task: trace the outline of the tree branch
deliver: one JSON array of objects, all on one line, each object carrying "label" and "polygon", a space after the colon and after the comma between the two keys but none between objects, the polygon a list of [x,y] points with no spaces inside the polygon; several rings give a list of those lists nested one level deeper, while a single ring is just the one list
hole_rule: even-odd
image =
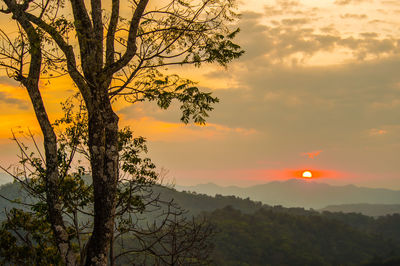
[{"label": "tree branch", "polygon": [[140,2],[138,3],[132,18],[129,29],[129,33],[127,41],[127,47],[125,52],[121,58],[104,69],[106,76],[109,76],[118,71],[129,63],[129,62],[134,56],[137,50],[137,45],[136,40],[138,32],[140,21],[147,5],[150,0],[140,0]]},{"label": "tree branch", "polygon": [[120,1],[118,0],[112,0],[112,7],[111,16],[108,28],[106,40],[106,67],[110,66],[114,61],[114,56],[115,48],[114,44],[116,31],[118,23],[119,13],[119,9]]}]

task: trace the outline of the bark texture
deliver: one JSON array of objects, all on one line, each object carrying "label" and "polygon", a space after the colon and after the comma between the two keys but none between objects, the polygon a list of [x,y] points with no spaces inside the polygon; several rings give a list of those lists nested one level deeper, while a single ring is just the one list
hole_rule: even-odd
[{"label": "bark texture", "polygon": [[100,95],[96,95],[96,90],[94,90],[95,99],[93,102],[98,106],[91,106],[97,112],[89,113],[89,147],[91,159],[91,163],[94,193],[94,226],[92,235],[87,245],[87,252],[86,265],[107,265],[110,243],[113,236],[116,199],[116,194],[117,180],[119,168],[118,162],[119,158],[118,151],[118,117],[113,111],[107,95],[102,90],[98,90]]},{"label": "bark texture", "polygon": [[[149,0],[140,0],[133,15],[129,31],[127,50],[118,61],[114,61],[114,39],[119,10],[119,0],[114,0],[112,4],[112,15],[108,26],[109,30],[106,37],[106,49],[105,54],[103,41],[104,37],[101,2],[100,0],[90,0],[91,12],[90,16],[82,0],[71,0],[74,19],[79,45],[79,49],[83,74],[86,84],[85,86],[78,86],[83,96],[88,110],[89,120],[89,147],[94,193],[94,227],[87,246],[86,260],[85,265],[107,265],[111,241],[113,237],[116,200],[116,190],[119,170],[118,137],[118,117],[113,110],[108,92],[114,73],[126,66],[136,53],[136,38],[140,19]],[[67,57],[67,62],[75,63],[75,56]],[[106,54],[105,65],[103,58]]]}]

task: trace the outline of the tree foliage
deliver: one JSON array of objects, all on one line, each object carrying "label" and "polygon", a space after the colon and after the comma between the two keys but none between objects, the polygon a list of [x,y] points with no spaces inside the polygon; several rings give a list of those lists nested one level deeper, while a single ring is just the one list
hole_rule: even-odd
[{"label": "tree foliage", "polygon": [[[135,137],[129,128],[119,130],[120,175],[118,180],[114,232],[109,255],[111,263],[144,263],[168,265],[184,264],[201,265],[208,263],[211,250],[209,238],[212,234],[212,228],[203,220],[195,220],[185,216],[185,211],[171,200],[162,200],[159,194],[152,192],[158,177],[155,166],[149,158],[143,156],[147,151],[146,140],[142,137]],[[19,264],[32,264],[39,265],[62,264],[62,259],[58,251],[49,216],[48,204],[46,202],[46,176],[45,165],[39,149],[33,152],[16,138],[15,139],[21,150],[20,164],[12,174],[31,200],[12,201],[29,206],[28,210],[14,207],[6,212],[6,219],[0,230],[0,256],[4,262]],[[85,260],[85,251],[93,227],[94,207],[93,186],[89,177],[90,156],[87,145],[87,111],[78,95],[63,103],[64,117],[54,122],[55,129],[59,132],[58,143],[58,167],[60,171],[59,181],[61,209],[64,217],[68,238],[75,253],[79,254],[77,264],[83,264]]]},{"label": "tree foliage", "polygon": [[[19,35],[14,40],[3,31],[3,46],[0,50],[0,64],[6,68],[9,76],[20,82],[27,89],[44,137],[45,159],[45,181],[46,202],[52,227],[61,257],[66,264],[74,265],[78,255],[73,252],[73,243],[67,239],[67,227],[62,216],[61,203],[60,171],[58,161],[57,139],[47,115],[39,89],[39,80],[45,76],[69,75],[81,94],[88,112],[88,127],[87,142],[93,188],[94,224],[86,252],[86,265],[107,265],[109,247],[113,239],[114,221],[118,199],[119,149],[118,116],[111,105],[114,98],[122,98],[133,103],[146,100],[156,101],[161,108],[167,108],[174,98],[179,101],[182,111],[182,121],[186,123],[191,119],[198,123],[204,123],[209,111],[218,100],[209,93],[199,90],[193,82],[166,71],[166,67],[176,65],[189,65],[200,66],[204,63],[217,63],[224,66],[244,52],[232,41],[238,31],[229,25],[237,16],[234,11],[235,0],[171,0],[159,3],[147,0],[133,1],[113,0],[108,8],[104,8],[101,0],[91,0],[88,8],[82,0],[59,1],[51,0],[3,0],[4,5],[0,11],[14,20],[19,28]],[[130,11],[126,16],[120,7],[129,7]]]}]

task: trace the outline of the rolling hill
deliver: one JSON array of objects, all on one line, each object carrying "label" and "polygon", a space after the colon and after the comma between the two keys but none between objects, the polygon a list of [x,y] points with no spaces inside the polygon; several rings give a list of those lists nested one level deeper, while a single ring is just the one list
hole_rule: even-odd
[{"label": "rolling hill", "polygon": [[320,211],[338,212],[349,213],[360,213],[364,215],[371,216],[375,217],[388,215],[397,213],[400,214],[400,204],[368,204],[364,203],[364,204],[360,203],[362,204],[350,204],[334,205],[330,205],[326,207],[319,210]]},{"label": "rolling hill", "polygon": [[320,209],[330,205],[355,204],[363,203],[372,204],[400,204],[400,191],[385,189],[381,189],[358,187],[354,185],[338,186],[334,186],[322,183],[312,182],[296,179],[280,182],[276,181],[265,184],[248,187],[239,187],[231,186],[225,187],[216,185],[211,183],[193,186],[189,187],[177,186],[177,190],[184,191],[194,191],[198,193],[202,193],[213,196],[217,194],[224,195],[234,195],[243,198],[249,197],[252,200],[261,202],[270,205],[281,205],[285,207],[302,207],[307,208]]},{"label": "rolling hill", "polygon": [[[388,260],[392,260],[389,265],[399,265],[400,247],[400,215],[396,214],[374,218],[354,213],[337,213],[326,211],[321,212],[299,208],[287,208],[280,206],[271,206],[234,196],[210,196],[193,192],[180,192],[174,189],[154,185],[153,192],[164,200],[172,200],[188,211],[188,215],[204,215],[214,228],[215,234],[211,240],[215,249],[211,255],[215,265],[363,265],[379,265]],[[14,198],[23,196],[18,184],[14,183],[0,186],[0,194],[5,196]],[[0,209],[12,207],[10,203],[0,199]]]}]

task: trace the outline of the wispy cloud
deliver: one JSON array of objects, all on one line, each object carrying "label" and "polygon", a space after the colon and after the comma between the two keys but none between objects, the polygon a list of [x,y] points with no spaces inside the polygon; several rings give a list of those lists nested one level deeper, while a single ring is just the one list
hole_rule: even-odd
[{"label": "wispy cloud", "polygon": [[13,86],[15,87],[20,85],[20,83],[11,78],[10,78],[7,76],[0,76],[0,84],[6,85]]},{"label": "wispy cloud", "polygon": [[378,136],[387,134],[388,132],[387,130],[374,128],[374,129],[369,130],[369,135],[372,136]]},{"label": "wispy cloud", "polygon": [[337,5],[344,5],[355,4],[359,4],[365,2],[372,2],[375,0],[336,0],[334,3]]},{"label": "wispy cloud", "polygon": [[366,19],[369,17],[365,14],[357,14],[347,13],[340,16],[340,17],[344,19],[357,19],[359,20]]},{"label": "wispy cloud", "polygon": [[20,109],[25,110],[29,108],[29,106],[27,102],[23,100],[16,98],[15,98],[4,92],[0,91],[0,103],[13,105]]},{"label": "wispy cloud", "polygon": [[202,126],[191,124],[187,125],[178,122],[176,123],[157,120],[151,117],[142,117],[138,119],[128,119],[125,115],[124,119],[124,123],[132,124],[135,131],[138,135],[143,135],[151,141],[174,142],[189,142],[199,140],[219,140],[231,137],[248,137],[257,134],[257,130],[252,128],[232,127],[211,123]]},{"label": "wispy cloud", "polygon": [[307,156],[309,158],[313,159],[318,156],[322,153],[322,150],[316,150],[318,151],[313,151],[309,152],[301,153],[302,156]]}]

